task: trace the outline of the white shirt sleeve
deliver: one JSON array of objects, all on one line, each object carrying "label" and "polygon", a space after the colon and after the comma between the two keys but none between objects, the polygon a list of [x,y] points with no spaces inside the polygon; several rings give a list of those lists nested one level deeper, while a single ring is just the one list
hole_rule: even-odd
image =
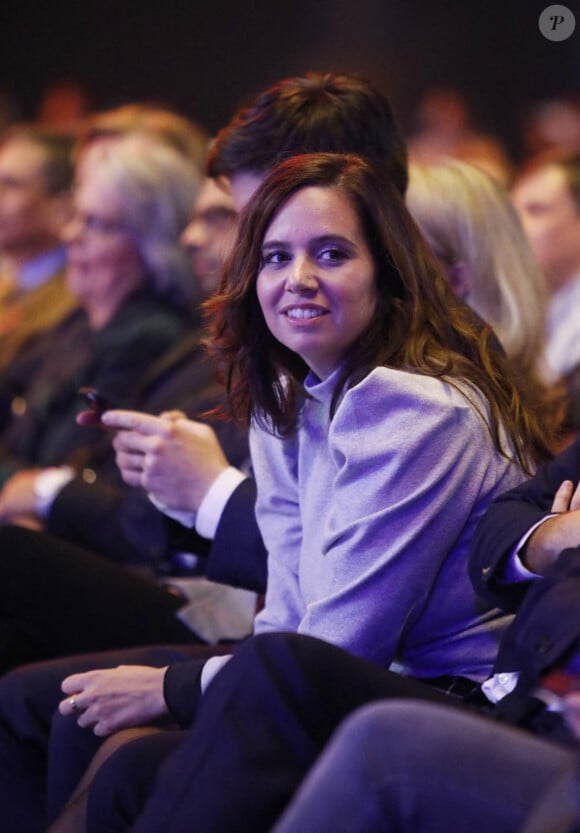
[{"label": "white shirt sleeve", "polygon": [[215,479],[203,498],[198,510],[195,526],[199,535],[208,539],[213,539],[225,507],[232,494],[242,481],[248,478],[242,472],[233,467],[228,467]]},{"label": "white shirt sleeve", "polygon": [[168,507],[162,502],[155,498],[151,493],[147,493],[148,498],[159,511],[181,524],[183,527],[192,528],[195,526],[196,514],[197,513],[179,510],[173,510]]},{"label": "white shirt sleeve", "polygon": [[503,583],[511,583],[523,581],[541,577],[540,575],[531,571],[524,565],[520,554],[526,544],[534,531],[550,518],[555,517],[558,513],[553,513],[543,518],[528,529],[515,546],[506,564],[502,575],[499,580]]},{"label": "white shirt sleeve", "polygon": [[188,528],[195,528],[199,535],[210,540],[214,538],[222,514],[226,504],[237,487],[247,476],[234,467],[228,467],[214,480],[201,502],[197,513],[179,510],[172,510],[148,492],[149,498],[159,511]]},{"label": "white shirt sleeve", "polygon": [[74,470],[69,466],[64,466],[60,467],[53,467],[47,468],[38,474],[33,483],[33,489],[35,497],[35,510],[38,517],[42,519],[47,517],[54,501],[60,492],[75,476]]},{"label": "white shirt sleeve", "polygon": [[202,694],[204,694],[208,686],[213,679],[231,658],[232,655],[212,656],[206,661],[202,669],[200,682]]}]

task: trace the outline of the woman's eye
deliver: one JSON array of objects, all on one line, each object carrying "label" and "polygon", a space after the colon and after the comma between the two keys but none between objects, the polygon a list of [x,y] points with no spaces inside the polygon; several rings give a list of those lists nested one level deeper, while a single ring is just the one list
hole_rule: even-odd
[{"label": "woman's eye", "polygon": [[328,247],[320,251],[318,256],[320,260],[324,261],[337,262],[341,262],[347,258],[347,253],[343,250],[339,248],[335,247]]},{"label": "woman's eye", "polygon": [[288,262],[290,259],[290,255],[286,252],[279,250],[275,250],[264,253],[262,257],[262,261],[264,265],[269,264],[280,264]]}]

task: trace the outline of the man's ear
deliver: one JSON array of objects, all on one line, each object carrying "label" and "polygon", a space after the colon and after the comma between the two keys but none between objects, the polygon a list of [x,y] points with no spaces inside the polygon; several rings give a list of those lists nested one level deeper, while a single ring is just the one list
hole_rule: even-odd
[{"label": "man's ear", "polygon": [[450,285],[457,296],[465,301],[470,293],[469,272],[467,265],[464,261],[459,260],[446,267],[447,275]]}]

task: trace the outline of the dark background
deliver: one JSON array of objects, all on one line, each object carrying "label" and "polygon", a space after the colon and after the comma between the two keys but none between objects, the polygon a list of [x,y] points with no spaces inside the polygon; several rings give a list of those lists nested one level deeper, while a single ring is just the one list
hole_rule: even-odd
[{"label": "dark background", "polygon": [[580,91],[580,0],[564,3],[576,14],[577,29],[570,39],[559,43],[547,41],[538,30],[538,16],[550,1],[518,0],[353,0],[134,0],[87,0],[0,0],[0,88],[16,98],[23,117],[33,118],[45,87],[56,80],[73,78],[82,82],[98,109],[133,99],[165,101],[201,122],[214,133],[249,96],[286,75],[326,69],[357,72],[371,79],[391,97],[405,130],[412,130],[414,109],[421,95],[433,85],[452,85],[467,95],[479,125],[503,138],[513,154],[518,154],[520,123],[530,104],[538,99]]}]

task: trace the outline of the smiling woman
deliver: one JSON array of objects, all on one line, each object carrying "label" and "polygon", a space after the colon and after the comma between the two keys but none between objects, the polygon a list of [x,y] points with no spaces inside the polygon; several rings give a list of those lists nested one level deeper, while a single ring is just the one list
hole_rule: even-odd
[{"label": "smiling woman", "polygon": [[242,215],[236,245],[225,269],[221,294],[208,302],[214,334],[209,347],[222,363],[233,414],[251,424],[252,459],[258,486],[257,516],[269,554],[267,597],[254,631],[297,631],[325,639],[385,666],[396,660],[412,675],[427,677],[449,674],[479,679],[489,671],[505,617],[477,606],[465,567],[468,546],[475,524],[494,495],[523,478],[523,469],[545,451],[540,425],[521,401],[502,357],[491,351],[452,292],[393,184],[368,162],[351,155],[311,154],[285,162],[266,177]]},{"label": "smiling woman", "polygon": [[257,278],[257,294],[269,330],[279,341],[302,357],[321,379],[326,378],[339,366],[346,350],[364,331],[371,321],[377,301],[375,266],[354,208],[347,198],[337,189],[314,187],[303,189],[290,198],[271,225],[265,237],[262,252],[263,265]]},{"label": "smiling woman", "polygon": [[[169,833],[190,829],[194,817],[196,830],[267,831],[296,784],[295,775],[315,753],[317,739],[334,723],[328,712],[342,709],[360,683],[352,654],[378,665],[391,696],[411,685],[388,670],[395,661],[405,676],[419,678],[432,686],[411,686],[435,698],[434,687],[467,698],[491,672],[501,634],[511,618],[476,598],[467,570],[468,552],[475,526],[495,496],[524,478],[524,469],[545,451],[542,429],[513,384],[504,356],[489,347],[485,331],[475,329],[470,311],[456,298],[393,183],[370,163],[352,155],[311,154],[288,160],[266,175],[241,217],[235,248],[224,269],[221,291],[206,303],[213,336],[208,345],[223,367],[232,413],[250,425],[252,463],[258,490],[256,514],[269,557],[265,603],[254,622],[255,639],[247,639],[230,662],[222,656],[207,660],[201,673],[202,702],[190,730],[181,740],[175,732],[127,744],[104,764],[88,792],[89,830],[111,829],[126,807],[132,830]],[[164,683],[187,713],[200,668],[169,668]],[[309,671],[302,671],[291,646],[279,665],[268,646],[300,644],[295,634],[308,636]],[[154,767],[180,743],[181,747],[153,786]],[[347,666],[337,673],[324,658],[341,655]],[[310,669],[321,668],[323,695]],[[134,824],[144,795],[148,805]],[[377,691],[365,680],[366,696]],[[279,690],[270,698],[274,678]]]}]

